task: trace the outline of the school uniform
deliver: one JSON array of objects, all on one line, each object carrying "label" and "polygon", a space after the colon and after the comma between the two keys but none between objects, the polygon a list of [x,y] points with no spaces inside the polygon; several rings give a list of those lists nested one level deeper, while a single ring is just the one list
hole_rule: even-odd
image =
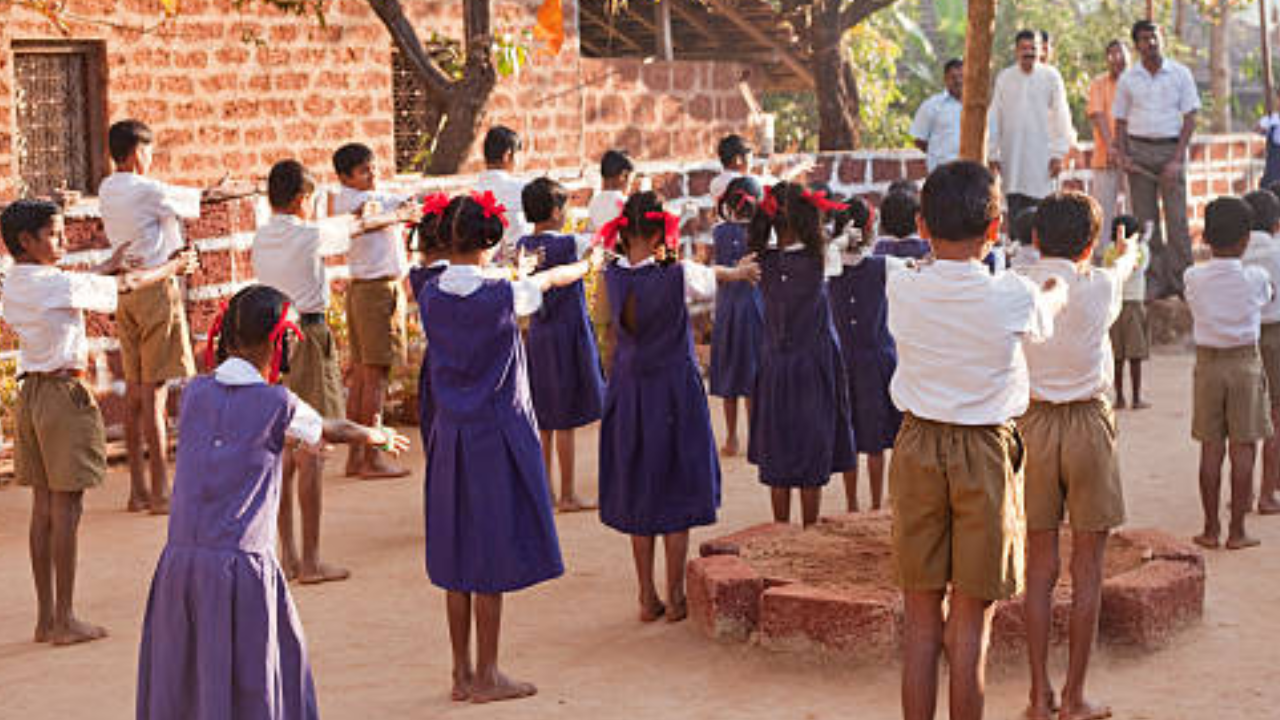
[{"label": "school uniform", "polygon": [[[760,346],[763,334],[763,303],[758,286],[748,281],[722,282],[716,292],[710,363],[710,394],[722,398],[750,397],[754,390],[759,364]],[[747,241],[747,227],[746,223],[726,222],[715,227],[713,234],[715,265],[733,268],[749,252]]]},{"label": "school uniform", "polygon": [[[541,306],[530,319],[526,339],[530,384],[535,412],[540,430],[573,430],[601,419],[604,392],[603,374],[595,337],[588,314],[583,281],[544,292]],[[538,234],[520,238],[517,247],[531,253],[541,251],[545,254],[538,271],[578,262],[590,249],[590,236]]]},{"label": "school uniform", "polygon": [[[1150,264],[1151,251],[1149,245],[1144,242],[1137,246],[1138,261],[1133,273],[1123,284],[1121,310],[1110,330],[1110,338],[1114,359],[1118,361],[1143,361],[1148,359],[1150,354],[1150,341],[1146,307],[1146,272]],[[1110,245],[1105,253],[1105,264],[1110,267],[1115,261],[1114,245]]]},{"label": "school uniform", "polygon": [[[1269,392],[1271,408],[1280,407],[1280,293],[1277,293],[1263,308],[1260,314],[1259,348],[1269,388],[1274,390]],[[1263,268],[1271,280],[1273,288],[1280,288],[1280,240],[1265,232],[1253,231],[1242,259],[1244,264]]]},{"label": "school uniform", "polygon": [[[388,227],[352,236],[348,255],[348,265],[351,279],[347,290],[346,301],[350,355],[353,363],[387,368],[404,363],[407,351],[407,329],[405,323],[407,303],[402,282],[408,270],[405,245],[401,238],[401,225],[397,223]],[[384,211],[392,211],[409,201],[407,197],[372,191],[361,191],[343,185],[332,197],[332,210],[334,215],[355,213],[368,202],[375,202]]]},{"label": "school uniform", "polygon": [[1124,523],[1125,510],[1116,442],[1117,431],[1114,413],[1106,394],[1114,379],[1114,362],[1109,339],[1109,330],[1121,310],[1123,285],[1136,268],[1139,249],[1131,246],[1125,254],[1116,257],[1111,268],[1078,267],[1071,259],[1045,258],[1024,273],[1039,285],[1054,277],[1068,288],[1068,303],[1055,319],[1055,334],[1043,342],[1025,346],[1030,382],[1031,405],[1017,423],[1026,445],[1025,492],[1026,529],[1033,531],[1056,530],[1068,511],[1072,530],[1091,532],[1111,530]]},{"label": "school uniform", "polygon": [[236,718],[240,720],[314,720],[319,714],[302,626],[275,553],[283,455],[289,437],[315,447],[321,439],[324,424],[319,415],[285,387],[268,385],[256,368],[240,358],[230,358],[211,375],[193,379],[183,394],[173,495],[167,541],[156,568],[147,604],[138,659],[137,720],[177,720],[189,718]]},{"label": "school uniform", "polygon": [[289,368],[283,384],[326,418],[339,419],[345,418],[345,404],[336,342],[327,320],[330,290],[323,257],[345,252],[350,242],[350,221],[346,218],[330,218],[309,222],[292,215],[276,213],[257,231],[251,251],[252,262],[258,282],[276,289],[288,297],[300,316],[299,327],[304,337],[302,342],[291,344]]},{"label": "school uniform", "polygon": [[758,467],[761,483],[773,487],[820,487],[827,483],[831,474],[854,468],[857,460],[847,381],[837,337],[830,316],[824,260],[799,247],[765,252],[760,259],[765,320],[760,367],[753,397],[748,460]]},{"label": "school uniform", "polygon": [[651,259],[633,266],[623,257],[607,266],[605,280],[617,334],[615,365],[608,382],[599,453],[600,518],[605,525],[629,535],[648,536],[672,533],[714,523],[720,502],[721,473],[708,407],[694,348],[687,303],[712,298],[716,291],[714,271],[696,263],[658,264]]},{"label": "school uniform", "polygon": [[908,237],[902,238],[887,236],[877,239],[872,249],[872,256],[891,256],[896,258],[921,260],[929,256],[932,251],[930,242],[913,235]]},{"label": "school uniform", "polygon": [[617,218],[621,214],[627,198],[626,194],[617,190],[601,190],[593,195],[588,206],[588,230],[594,233],[598,231],[607,223]]},{"label": "school uniform", "polygon": [[18,368],[20,383],[15,422],[15,475],[20,484],[60,492],[77,492],[102,484],[107,468],[103,420],[96,399],[82,379],[88,361],[83,310],[111,313],[117,309],[117,284],[115,278],[65,271],[55,266],[21,263],[14,265],[5,278],[3,318],[19,339]]},{"label": "school uniform", "polygon": [[1028,406],[1029,382],[1023,344],[1053,335],[1053,316],[1066,300],[1065,286],[1046,293],[1016,273],[991,274],[981,262],[937,260],[914,271],[896,273],[887,278],[888,328],[896,343],[899,361],[889,389],[895,404],[905,416],[894,446],[889,476],[896,569],[900,586],[907,591],[945,590],[948,583],[971,597],[994,600],[1012,597],[1021,586],[1023,567],[1022,443],[1012,419],[1023,414]]},{"label": "school uniform", "polygon": [[1260,267],[1244,265],[1239,258],[1216,258],[1190,268],[1184,273],[1185,296],[1193,317],[1193,335],[1197,349],[1194,382],[1192,437],[1201,442],[1228,440],[1241,443],[1262,440],[1273,434],[1269,411],[1270,403],[1268,382],[1258,345],[1262,310],[1274,298],[1275,290],[1267,272]]},{"label": "school uniform", "polygon": [[537,426],[531,404],[525,356],[517,318],[535,313],[543,299],[535,282],[486,279],[479,267],[450,265],[435,282],[426,284],[420,299],[430,357],[429,374],[437,410],[427,449],[426,498],[426,568],[432,583],[447,590],[490,594],[509,592],[561,576],[563,568]]},{"label": "school uniform", "polygon": [[[184,247],[180,220],[200,217],[201,190],[169,185],[134,173],[117,172],[104,179],[99,188],[99,202],[105,233],[112,248],[128,247],[125,257],[144,269],[158,268]],[[116,322],[125,379],[129,382],[151,384],[189,377],[196,373],[187,319],[178,278],[171,277],[130,291],[120,291],[116,313]]]},{"label": "school uniform", "polygon": [[[419,426],[424,448],[426,447],[430,436],[430,431],[435,415],[435,405],[430,383],[430,374],[428,369],[429,355],[429,347],[424,348],[418,383],[418,404]],[[422,298],[425,287],[439,278],[450,263],[446,260],[439,260],[428,266],[416,266],[410,270],[409,277],[410,288],[414,295],[419,311],[421,326],[425,327],[426,320],[422,313]]]}]

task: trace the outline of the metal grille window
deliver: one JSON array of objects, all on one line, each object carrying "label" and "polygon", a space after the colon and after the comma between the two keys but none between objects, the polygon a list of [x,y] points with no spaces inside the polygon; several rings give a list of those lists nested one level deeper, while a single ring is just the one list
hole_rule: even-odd
[{"label": "metal grille window", "polygon": [[425,90],[405,58],[399,51],[392,53],[393,71],[393,123],[395,162],[397,172],[413,172],[420,169],[425,149],[423,143],[427,133],[428,122]]},{"label": "metal grille window", "polygon": [[62,188],[88,193],[94,191],[104,169],[103,137],[105,113],[103,85],[103,51],[100,43],[14,41],[15,107],[17,124],[15,140],[22,194],[29,196],[47,196]]}]

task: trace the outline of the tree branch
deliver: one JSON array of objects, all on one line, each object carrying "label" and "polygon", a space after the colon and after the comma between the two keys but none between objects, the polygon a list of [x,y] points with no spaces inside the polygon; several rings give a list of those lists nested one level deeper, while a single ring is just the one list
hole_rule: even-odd
[{"label": "tree branch", "polygon": [[840,28],[845,29],[854,27],[876,12],[894,4],[895,0],[857,0],[844,7],[840,14]]},{"label": "tree branch", "polygon": [[[425,50],[415,29],[406,16],[399,0],[365,0],[378,16],[386,28],[396,46],[413,66],[431,93],[438,95],[447,95],[456,83],[445,72],[438,67]],[[470,47],[471,38],[465,39]],[[487,9],[487,2],[483,3]]]}]

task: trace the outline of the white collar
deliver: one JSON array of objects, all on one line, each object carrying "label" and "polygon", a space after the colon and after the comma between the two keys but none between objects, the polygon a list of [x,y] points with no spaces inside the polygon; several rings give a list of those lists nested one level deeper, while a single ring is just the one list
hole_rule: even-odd
[{"label": "white collar", "polygon": [[1243,265],[1242,258],[1236,257],[1211,257],[1206,263],[1206,265],[1214,265],[1236,267],[1240,267]]},{"label": "white collar", "polygon": [[240,357],[230,357],[217,367],[214,373],[215,380],[223,385],[238,386],[265,385],[266,381],[258,370],[250,363]]},{"label": "white collar", "polygon": [[652,255],[644,260],[633,266],[630,262],[628,257],[620,256],[616,261],[617,266],[622,269],[638,269],[656,264],[656,259]]},{"label": "white collar", "polygon": [[446,268],[450,267],[450,261],[447,259],[438,259],[426,267],[429,269],[442,268]]}]

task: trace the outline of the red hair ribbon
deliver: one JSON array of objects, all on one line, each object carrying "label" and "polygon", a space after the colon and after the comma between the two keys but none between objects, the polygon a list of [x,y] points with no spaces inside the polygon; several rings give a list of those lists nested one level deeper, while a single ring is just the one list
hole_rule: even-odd
[{"label": "red hair ribbon", "polygon": [[435,215],[442,217],[450,201],[449,197],[443,193],[434,193],[424,197],[422,208],[423,217]]},{"label": "red hair ribbon", "polygon": [[674,250],[679,246],[680,234],[680,222],[678,217],[670,213],[663,211],[655,211],[653,212],[647,212],[644,217],[649,220],[661,220],[664,224],[664,240],[668,249]]},{"label": "red hair ribbon", "polygon": [[293,333],[296,338],[302,341],[304,336],[298,326],[289,320],[290,303],[285,302],[282,309],[282,315],[270,334],[269,339],[273,349],[271,361],[269,382],[273,384],[277,383],[280,377],[283,358],[283,341],[288,333]]},{"label": "red hair ribbon", "polygon": [[622,229],[628,227],[629,222],[625,215],[620,215],[613,220],[606,223],[597,231],[595,240],[606,249],[611,251],[615,248],[620,233]]},{"label": "red hair ribbon", "polygon": [[507,209],[504,205],[500,204],[492,191],[486,191],[482,193],[472,192],[472,198],[484,209],[484,217],[488,218],[493,217],[497,217],[501,222],[505,229],[509,224],[506,216]]},{"label": "red hair ribbon", "polygon": [[812,191],[806,190],[801,194],[805,200],[822,212],[844,210],[848,208],[848,204],[833,201],[828,199],[826,190]]},{"label": "red hair ribbon", "polygon": [[210,371],[215,368],[217,355],[216,351],[219,337],[222,331],[226,312],[229,304],[224,300],[220,305],[219,311],[215,317],[208,333],[206,341],[205,356],[204,358],[206,370]]},{"label": "red hair ribbon", "polygon": [[769,187],[765,187],[763,193],[763,199],[760,204],[760,208],[768,218],[772,219],[777,216],[779,209],[777,198]]},{"label": "red hair ribbon", "polygon": [[758,203],[757,199],[750,194],[744,191],[739,191],[738,199],[735,205],[735,209],[740,212],[747,206],[754,206]]}]

